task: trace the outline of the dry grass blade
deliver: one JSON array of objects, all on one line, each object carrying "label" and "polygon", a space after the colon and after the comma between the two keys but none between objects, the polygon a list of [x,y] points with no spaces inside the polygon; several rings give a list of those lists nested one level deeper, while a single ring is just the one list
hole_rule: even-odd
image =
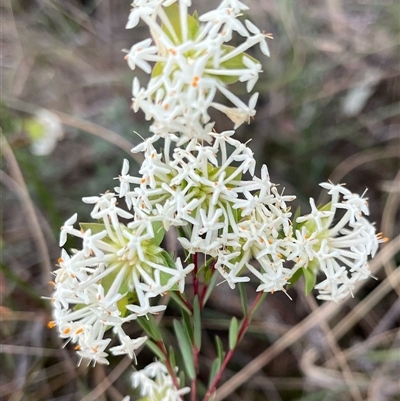
[{"label": "dry grass blade", "polygon": [[125,357],[111,372],[108,376],[104,378],[103,382],[97,386],[94,390],[89,393],[79,401],[90,401],[97,400],[101,395],[105,393],[110,386],[115,382],[132,363],[132,361],[129,357]]},{"label": "dry grass blade", "polygon": [[[389,192],[385,205],[382,216],[381,229],[385,236],[390,238],[394,235],[395,229],[396,219],[392,218],[396,215],[396,210],[398,210],[400,202],[400,170],[396,176],[391,186],[395,190]],[[393,261],[388,261],[384,266],[386,276],[391,277],[391,273],[393,272],[396,267]],[[392,286],[400,298],[400,288],[393,283]]]},{"label": "dry grass blade", "polygon": [[[341,380],[345,382],[344,383],[349,389],[353,400],[363,401],[362,396],[359,389],[353,373],[351,370],[343,353],[337,342],[337,340],[328,324],[326,320],[321,320],[319,324],[324,333],[327,342],[332,351],[335,356],[342,371],[342,376]],[[318,305],[315,300],[315,299],[310,296],[305,298],[307,302],[313,312],[318,309]],[[308,370],[304,369],[307,376],[307,371]],[[302,357],[305,358],[306,354]],[[304,366],[303,362],[300,363]]]},{"label": "dry grass blade", "polygon": [[56,110],[51,110],[60,120],[64,124],[78,129],[99,137],[113,144],[121,149],[127,153],[139,163],[137,164],[141,164],[143,160],[142,156],[139,154],[132,154],[131,150],[133,146],[131,143],[121,136],[114,132],[106,128],[100,126],[96,124],[61,112]]},{"label": "dry grass blade", "polygon": [[[374,348],[378,346],[385,346],[393,341],[398,334],[398,328],[397,328],[374,336],[343,351],[346,358],[348,360],[357,356],[365,353],[369,350]],[[329,368],[334,368],[337,366],[338,362],[337,358],[333,357],[325,362],[325,366]]]},{"label": "dry grass blade", "polygon": [[[336,339],[340,339],[352,327],[356,324],[359,319],[360,319],[388,294],[393,289],[397,287],[400,283],[400,269],[397,268],[372,292],[361,302],[356,305],[333,329],[333,333]],[[400,243],[400,238],[397,236],[397,242]]]}]

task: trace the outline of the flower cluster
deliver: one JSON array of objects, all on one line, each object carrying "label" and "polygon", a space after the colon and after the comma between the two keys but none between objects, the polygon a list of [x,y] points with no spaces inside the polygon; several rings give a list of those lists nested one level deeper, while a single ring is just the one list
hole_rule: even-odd
[{"label": "flower cluster", "polygon": [[327,278],[314,287],[319,290],[319,299],[338,301],[348,296],[354,288],[355,283],[369,277],[368,256],[373,257],[377,251],[379,242],[383,241],[380,234],[376,235],[374,226],[364,217],[369,215],[367,200],[357,194],[352,193],[342,185],[334,185],[330,183],[321,183],[322,188],[327,189],[332,200],[325,206],[318,209],[313,199],[310,199],[311,213],[297,218],[297,228],[293,242],[294,246],[293,253],[287,258],[296,261],[295,269],[309,269],[314,274],[321,271]]},{"label": "flower cluster", "polygon": [[166,366],[159,362],[154,362],[145,367],[144,369],[133,373],[131,377],[133,388],[140,388],[140,394],[143,398],[140,400],[165,401],[181,401],[181,396],[186,394],[191,390],[187,387],[177,389],[174,384],[172,379],[168,372]]},{"label": "flower cluster", "polygon": [[[144,153],[138,176],[130,176],[128,159],[124,161],[117,188],[100,196],[83,198],[84,202],[94,207],[90,215],[95,221],[77,226],[77,214],[66,221],[61,229],[60,246],[65,246],[68,234],[82,241],[81,249],[74,249],[69,253],[63,248],[55,275],[53,296],[54,320],[50,325],[58,327],[61,337],[75,344],[79,355],[94,362],[107,363],[108,352],[135,357],[135,352],[148,337],[131,338],[124,324],[163,311],[166,306],[157,304],[157,298],[172,290],[184,293],[186,276],[192,273],[197,281],[196,254],[203,254],[205,262],[202,274],[218,272],[231,288],[252,278],[258,282],[257,291],[269,292],[282,291],[302,274],[319,290],[321,299],[339,301],[351,293],[356,282],[369,276],[368,257],[374,255],[381,240],[365,216],[369,214],[366,200],[340,185],[321,184],[331,196],[331,202],[318,208],[311,198],[311,213],[292,219],[290,204],[296,197],[282,193],[270,179],[267,166],[262,166],[260,176],[255,175],[256,163],[250,148],[232,137],[235,131],[214,132],[207,111],[210,106],[226,113],[237,126],[253,115],[257,94],[253,95],[247,107],[226,86],[236,81],[247,82],[247,90],[251,91],[261,69],[260,63],[244,52],[257,43],[267,55],[265,36],[250,21],[240,22],[238,17],[247,7],[237,0],[224,0],[217,9],[198,17],[188,15],[189,0],[135,0],[127,28],[133,28],[141,19],[149,26],[153,37],[133,46],[126,57],[131,68],[138,66],[152,76],[145,89],[134,79],[134,110],[142,109],[152,122],[153,135],[131,151]],[[150,399],[179,400],[186,389],[176,390],[163,364],[156,363],[133,375],[135,388],[141,383],[142,395]],[[179,234],[178,239],[186,255],[185,261],[169,253],[161,246],[164,236],[173,226]],[[229,108],[213,101],[218,90],[236,107]],[[245,40],[236,47],[227,45],[235,31]],[[327,277],[315,286],[319,271]],[[109,348],[112,337],[112,333],[120,343]]]},{"label": "flower cluster", "polygon": [[[237,81],[246,82],[247,93],[251,91],[258,79],[261,68],[260,62],[244,52],[258,43],[264,55],[269,55],[266,37],[250,20],[241,21],[238,17],[249,8],[237,0],[225,0],[214,10],[200,16],[187,14],[191,1],[147,1],[135,0],[126,28],[134,28],[141,19],[149,26],[153,38],[146,39],[132,46],[125,58],[132,70],[138,67],[151,76],[146,87],[142,87],[136,77],[133,83],[133,111],[143,110],[148,120],[154,119],[151,129],[155,134],[165,137],[170,132],[182,132],[184,138],[201,138],[209,132],[213,125],[207,110],[212,107],[226,114],[235,124],[235,129],[255,114],[254,108],[259,94],[253,94],[247,106],[226,85]],[[233,107],[228,107],[214,100],[218,91],[231,102]],[[237,48],[227,44],[235,33],[244,39]]]},{"label": "flower cluster", "polygon": [[[290,271],[283,266],[283,258],[276,256],[287,247],[285,238],[290,232],[290,211],[285,202],[293,200],[294,196],[282,196],[270,181],[266,165],[262,167],[261,178],[254,176],[255,160],[249,147],[232,138],[234,130],[221,133],[208,133],[208,139],[213,142],[213,146],[205,146],[196,139],[190,140],[185,147],[171,146],[171,135],[169,141],[165,140],[164,156],[156,151],[153,144],[154,137],[140,145],[139,149],[144,151],[145,159],[140,170],[142,177],[133,177],[128,174],[128,161],[124,162],[123,170],[120,178],[121,186],[115,190],[127,200],[128,205],[142,221],[163,220],[163,227],[166,231],[172,226],[182,228],[183,235],[178,238],[182,246],[190,254],[201,253],[216,259],[215,267],[233,289],[236,282],[249,281],[249,277],[243,276],[243,271],[247,266],[265,285],[264,290],[273,291],[282,289],[290,276]],[[262,275],[248,263],[253,258],[257,258],[264,271]],[[129,185],[133,183],[141,183],[131,191]],[[242,178],[246,173],[250,176],[250,181]]]},{"label": "flower cluster", "polygon": [[[173,289],[178,289],[183,292],[185,275],[192,270],[193,264],[183,267],[179,258],[174,262],[169,254],[159,246],[164,234],[162,227],[158,222],[135,221],[132,214],[118,207],[116,195],[109,192],[99,197],[84,198],[85,203],[94,204],[91,216],[100,222],[94,223],[80,223],[81,229],[73,228],[77,218],[76,214],[66,221],[61,230],[60,245],[64,246],[68,234],[82,239],[82,249],[73,251],[72,257],[63,249],[55,275],[53,302],[55,322],[50,323],[58,326],[61,337],[78,344],[76,348],[80,357],[107,364],[107,354],[105,350],[112,338],[104,338],[105,332],[111,328],[118,337],[120,344],[109,349],[114,355],[127,354],[133,359],[135,350],[141,346],[147,338],[143,337],[132,339],[125,333],[122,325],[148,313],[157,313],[165,309],[165,306],[152,306],[150,300]],[[133,219],[126,226],[118,218]]]}]

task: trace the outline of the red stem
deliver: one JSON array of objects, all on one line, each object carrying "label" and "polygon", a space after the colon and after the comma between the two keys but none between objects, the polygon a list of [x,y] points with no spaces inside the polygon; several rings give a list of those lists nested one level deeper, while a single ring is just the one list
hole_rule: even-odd
[{"label": "red stem", "polygon": [[263,292],[259,292],[247,314],[242,321],[240,326],[236,343],[234,348],[229,350],[224,359],[219,370],[211,384],[203,400],[204,401],[208,401],[215,390],[218,383],[221,378],[224,371],[226,367],[233,355],[235,348],[243,337],[251,321],[253,313],[263,295]]},{"label": "red stem", "polygon": [[183,298],[182,294],[177,291],[176,290],[176,294],[187,307],[192,313],[193,311],[193,307],[187,300]]},{"label": "red stem", "polygon": [[162,353],[164,354],[165,358],[165,365],[172,379],[173,383],[177,390],[181,389],[180,388],[179,382],[175,372],[171,364],[168,353],[163,342],[164,341],[157,341],[156,343]]},{"label": "red stem", "polygon": [[192,258],[193,264],[194,262],[193,277],[193,282],[194,294],[195,296],[198,295],[199,289],[199,281],[197,276],[198,270],[198,257],[197,253],[194,253]]},{"label": "red stem", "polygon": [[197,378],[199,367],[199,358],[198,358],[200,350],[195,346],[193,346],[193,355],[194,365],[196,373],[196,377],[192,379],[191,388],[191,401],[196,401],[197,389]]},{"label": "red stem", "polygon": [[[204,304],[205,297],[208,289],[208,285],[204,285],[202,291],[202,293],[200,299],[200,307],[201,311],[203,309],[205,305]],[[215,267],[216,261],[215,261],[213,262],[212,263],[210,267],[212,272],[212,274],[210,279],[210,281],[215,273]]]}]

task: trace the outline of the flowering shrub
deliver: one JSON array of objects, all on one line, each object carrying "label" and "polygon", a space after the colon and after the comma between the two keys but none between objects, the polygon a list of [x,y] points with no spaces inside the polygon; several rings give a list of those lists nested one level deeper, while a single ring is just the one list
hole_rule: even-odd
[{"label": "flowering shrub", "polygon": [[[75,344],[80,358],[99,363],[108,363],[108,356],[126,354],[135,359],[135,351],[146,343],[160,360],[133,374],[133,387],[139,387],[144,400],[178,400],[190,390],[192,399],[196,399],[198,360],[201,344],[201,312],[217,282],[226,282],[232,289],[239,285],[245,317],[240,323],[234,317],[230,324],[229,353],[219,353],[210,372],[210,382],[203,400],[210,399],[234,349],[243,336],[256,308],[263,301],[263,294],[284,290],[304,275],[307,293],[316,288],[319,292],[318,298],[337,302],[350,295],[357,281],[369,278],[368,257],[374,255],[381,239],[365,216],[369,214],[366,199],[353,193],[342,185],[321,183],[331,197],[330,203],[317,207],[311,197],[309,214],[292,216],[290,204],[296,196],[283,194],[270,179],[267,166],[263,164],[260,177],[255,175],[256,162],[250,147],[233,138],[235,131],[215,132],[207,110],[212,107],[226,114],[237,127],[254,116],[257,93],[251,95],[248,106],[229,90],[229,83],[245,82],[248,93],[253,89],[261,69],[261,63],[245,52],[257,43],[265,55],[269,54],[265,35],[249,21],[239,18],[248,7],[236,0],[224,0],[216,9],[201,16],[188,14],[189,0],[135,0],[126,28],[134,28],[141,20],[149,26],[152,37],[136,44],[127,52],[126,59],[132,69],[139,67],[151,77],[143,88],[136,77],[133,82],[133,109],[143,111],[152,124],[150,128],[153,134],[131,151],[143,153],[144,159],[137,177],[129,175],[129,161],[124,159],[118,185],[112,192],[82,199],[86,203],[93,206],[91,222],[77,223],[76,213],[61,227],[60,246],[64,246],[68,234],[82,239],[82,248],[69,253],[63,248],[55,275],[53,299],[54,319],[49,326],[57,326],[61,337]],[[173,322],[191,388],[184,387],[184,378],[178,378],[173,350],[168,350],[153,316],[167,307],[157,303],[158,298],[168,293],[182,308],[183,319]],[[165,233],[174,228],[185,255],[184,259],[172,255],[162,246]],[[258,281],[258,296],[249,309],[243,285],[252,280]],[[136,320],[146,333],[142,336],[132,339],[125,330],[126,324]],[[213,100],[218,91],[234,106],[228,107]],[[243,39],[236,47],[229,45],[234,33]],[[187,275],[192,277],[191,291],[185,290]],[[119,345],[108,347],[113,337],[118,339]],[[123,199],[128,211],[119,206]]]}]

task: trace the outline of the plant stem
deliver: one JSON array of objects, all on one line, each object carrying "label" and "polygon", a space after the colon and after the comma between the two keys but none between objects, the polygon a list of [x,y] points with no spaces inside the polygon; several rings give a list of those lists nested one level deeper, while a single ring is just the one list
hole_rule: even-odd
[{"label": "plant stem", "polygon": [[256,298],[250,308],[248,312],[241,322],[236,343],[234,348],[230,349],[226,355],[222,363],[220,368],[210,386],[203,400],[204,401],[209,401],[210,398],[215,391],[218,383],[221,378],[224,371],[227,365],[232,357],[236,347],[243,338],[245,333],[251,322],[254,312],[264,299],[265,295],[263,292],[259,292]]},{"label": "plant stem", "polygon": [[169,358],[169,355],[165,347],[165,345],[163,341],[157,341],[156,343],[162,353],[164,354],[165,358],[165,365],[168,371],[168,372],[172,379],[173,383],[177,390],[181,389],[180,388],[179,381],[172,365]]},{"label": "plant stem", "polygon": [[196,401],[197,389],[197,377],[199,369],[199,354],[200,350],[194,345],[193,348],[193,357],[194,365],[196,373],[196,377],[192,379],[191,388],[191,401]]},{"label": "plant stem", "polygon": [[193,275],[193,280],[194,296],[198,295],[199,289],[199,281],[197,276],[198,270],[198,257],[197,253],[194,253],[192,257],[192,260],[194,264]]},{"label": "plant stem", "polygon": [[[200,308],[202,311],[205,306],[205,298],[208,288],[208,284],[206,284],[203,286],[202,293],[200,299]],[[212,274],[210,279],[211,281],[212,277],[215,273],[215,267],[216,261],[214,260],[211,265],[210,268],[212,272]]]}]

